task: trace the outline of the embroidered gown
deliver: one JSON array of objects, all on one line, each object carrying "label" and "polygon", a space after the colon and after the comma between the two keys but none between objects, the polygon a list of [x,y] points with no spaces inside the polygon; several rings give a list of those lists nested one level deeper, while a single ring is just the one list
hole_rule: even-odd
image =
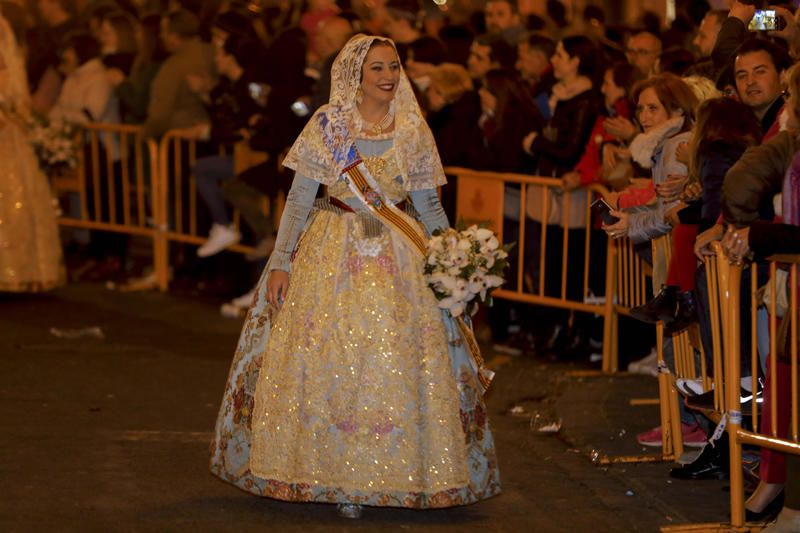
[{"label": "embroidered gown", "polygon": [[26,129],[15,119],[11,118],[6,112],[26,115],[29,109],[29,97],[23,58],[16,44],[12,31],[4,19],[0,16],[0,292],[31,292],[51,289],[64,283],[65,273],[57,224],[57,215],[47,180],[39,167],[37,159],[29,143]]},{"label": "embroidered gown", "polygon": [[[287,202],[276,250],[258,286],[255,302],[247,316],[230,371],[211,447],[211,470],[217,476],[251,493],[283,500],[423,508],[445,507],[472,503],[501,492],[493,440],[479,388],[457,328],[436,306],[436,299],[423,278],[423,265],[403,240],[370,215],[341,180],[328,187],[326,197],[313,201],[319,184],[298,172]],[[434,189],[408,192],[397,169],[392,137],[355,140],[368,168],[393,203],[411,199],[406,211],[421,220],[427,232],[447,224]],[[267,272],[274,268],[290,271],[290,285],[280,312],[269,307],[266,295]]]}]

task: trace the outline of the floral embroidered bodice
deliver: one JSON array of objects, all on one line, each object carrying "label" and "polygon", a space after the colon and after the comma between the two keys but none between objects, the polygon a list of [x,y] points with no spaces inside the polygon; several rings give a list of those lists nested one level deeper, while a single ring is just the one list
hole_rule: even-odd
[{"label": "floral embroidered bodice", "polygon": [[[380,186],[385,196],[391,201],[396,203],[405,199],[408,193],[405,189],[397,162],[395,149],[391,138],[369,139],[359,139],[355,142],[365,165]],[[358,201],[343,180],[339,180],[328,188],[328,194],[348,203],[351,207],[358,208]]]}]

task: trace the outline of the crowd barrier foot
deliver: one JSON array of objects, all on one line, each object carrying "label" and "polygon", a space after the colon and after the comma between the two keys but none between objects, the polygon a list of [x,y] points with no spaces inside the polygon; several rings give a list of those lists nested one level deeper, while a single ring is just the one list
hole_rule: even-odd
[{"label": "crowd barrier foot", "polygon": [[615,464],[649,463],[666,462],[675,462],[675,456],[671,454],[659,454],[655,455],[644,455],[622,456],[606,456],[602,455],[594,459],[595,464],[605,466]]},{"label": "crowd barrier foot", "polygon": [[660,405],[660,398],[634,398],[629,400],[629,406],[649,406]]},{"label": "crowd barrier foot", "polygon": [[689,524],[662,526],[660,529],[661,533],[757,533],[766,527],[766,524],[747,524],[742,527],[734,527],[728,523],[704,523],[700,524]]},{"label": "crowd barrier foot", "polygon": [[575,370],[571,371],[565,372],[565,376],[569,378],[587,378],[604,377],[623,376],[630,375],[630,372],[618,371],[588,370]]}]

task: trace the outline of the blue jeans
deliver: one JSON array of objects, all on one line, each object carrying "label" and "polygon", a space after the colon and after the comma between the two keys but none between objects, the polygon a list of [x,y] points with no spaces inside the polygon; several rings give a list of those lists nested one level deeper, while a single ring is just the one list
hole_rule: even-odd
[{"label": "blue jeans", "polygon": [[231,179],[234,175],[234,162],[232,156],[209,156],[198,159],[194,164],[193,171],[200,195],[209,209],[214,223],[227,226],[230,222],[223,194],[220,185],[221,181]]}]

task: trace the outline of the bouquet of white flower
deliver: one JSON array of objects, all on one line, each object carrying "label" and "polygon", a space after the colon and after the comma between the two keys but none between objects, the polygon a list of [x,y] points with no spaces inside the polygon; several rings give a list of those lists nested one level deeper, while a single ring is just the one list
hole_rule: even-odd
[{"label": "bouquet of white flower", "polygon": [[514,245],[501,246],[497,238],[491,230],[474,225],[461,230],[451,228],[443,231],[439,230],[435,231],[428,244],[428,254],[424,272],[427,280],[439,301],[438,306],[449,311],[456,318],[466,312],[473,314],[477,311],[478,301],[491,305],[491,291],[504,283],[503,272],[507,265],[508,250]]},{"label": "bouquet of white flower", "polygon": [[33,116],[28,123],[29,141],[39,161],[40,166],[44,172],[49,173],[54,169],[63,168],[76,168],[78,160],[77,155],[76,128],[73,124],[60,120],[51,120],[47,117]]}]

